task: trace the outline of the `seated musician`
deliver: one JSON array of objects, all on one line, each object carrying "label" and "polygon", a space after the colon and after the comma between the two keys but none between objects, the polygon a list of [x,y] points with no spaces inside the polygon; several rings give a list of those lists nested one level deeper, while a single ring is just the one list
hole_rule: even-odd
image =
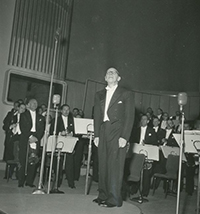
[{"label": "seated musician", "polygon": [[[143,115],[141,118],[140,125],[140,127],[136,129],[135,138],[134,142],[136,142],[143,145],[147,144],[150,145],[156,145],[157,141],[156,140],[156,135],[154,129],[148,126],[149,119],[148,119],[147,115]],[[151,179],[152,173],[152,164],[147,162],[146,162],[144,167],[143,176],[143,184],[142,195],[144,196],[148,196],[150,188]],[[131,188],[130,193],[133,194],[137,193],[137,192],[139,188],[139,182],[130,182],[129,184],[131,185],[130,190]],[[130,175],[131,173],[131,168],[130,170]]]},{"label": "seated musician", "polygon": [[[161,128],[160,123],[161,123],[158,117],[155,117],[153,120],[153,128],[156,134],[156,139],[158,147],[159,146],[163,144],[162,140],[165,139],[166,134],[166,130]],[[160,147],[159,152],[159,161],[154,161],[153,166],[153,174],[156,173],[164,173],[166,172],[165,168],[166,162],[166,160]],[[155,187],[157,188],[159,186],[160,180],[161,179],[157,179],[156,182]]]},{"label": "seated musician", "polygon": [[165,138],[162,139],[162,143],[165,147],[165,145],[174,147],[178,147],[178,145],[173,135],[175,132],[176,134],[175,129],[174,123],[172,119],[168,119],[167,122],[166,133]]},{"label": "seated musician", "polygon": [[[175,132],[176,134],[175,127],[174,123],[172,119],[168,119],[166,125],[165,134],[162,139],[160,137],[159,140],[159,145],[166,146],[174,147],[178,147],[178,145],[173,135]],[[159,161],[158,163],[154,163],[153,173],[166,173],[166,163],[167,159],[164,157],[163,152],[160,151],[159,156]],[[156,187],[157,189],[160,183],[161,179],[156,179],[155,189]],[[165,187],[165,184],[164,185]]]},{"label": "seated musician", "polygon": [[[57,117],[57,122],[56,135],[67,136],[73,136],[75,135],[74,130],[74,119],[72,113],[71,114],[69,105],[65,104],[61,106],[61,115]],[[68,186],[71,188],[75,188],[74,179],[74,153],[67,153],[65,167],[66,178],[68,181]],[[62,169],[63,163],[63,157],[61,157],[60,162],[60,166],[58,178],[58,188],[61,184],[63,175]],[[53,135],[54,130],[55,118],[54,118],[51,123],[50,130],[50,135]],[[56,164],[54,164],[54,169],[56,173],[55,166],[56,168]]]},{"label": "seated musician", "polygon": [[[185,191],[191,196],[193,194],[194,190],[194,180],[196,167],[195,163],[195,159],[197,158],[194,153],[185,153],[186,159],[187,161],[185,165],[185,170],[186,180]],[[190,123],[188,122],[190,121],[185,121],[184,126],[184,130],[191,130],[192,128]],[[200,121],[196,120],[194,124],[194,130],[200,130]]]},{"label": "seated musician", "polygon": [[36,111],[38,104],[36,100],[32,99],[28,102],[27,107],[27,111],[26,111],[20,115],[20,122],[19,124],[21,132],[19,144],[19,160],[20,164],[19,173],[18,187],[23,187],[25,182],[25,185],[31,187],[36,187],[33,183],[35,178],[36,173],[36,169],[38,161],[38,155],[39,151],[40,141],[43,136],[45,127],[45,124],[44,117],[38,114]]}]

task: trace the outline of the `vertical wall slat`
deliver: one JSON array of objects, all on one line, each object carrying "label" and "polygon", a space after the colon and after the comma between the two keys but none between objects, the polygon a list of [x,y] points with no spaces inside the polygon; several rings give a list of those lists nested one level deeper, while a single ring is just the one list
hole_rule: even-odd
[{"label": "vertical wall slat", "polygon": [[17,22],[19,14],[17,11],[18,11],[20,6],[19,1],[20,0],[16,0],[15,8],[14,13],[15,20],[14,18],[13,22],[12,31],[11,38],[12,38],[11,40],[9,54],[8,60],[8,64],[13,64],[13,56],[15,51],[15,47],[16,41],[15,43],[16,38],[15,33],[16,35],[17,23]]},{"label": "vertical wall slat", "polygon": [[62,42],[63,40],[68,41],[68,32],[63,29],[67,29],[68,19],[68,13],[66,7],[66,1],[70,5],[71,0],[68,1],[64,0],[16,0],[15,10],[14,15],[12,32],[10,44],[10,49],[9,53],[8,64],[15,67],[27,69],[29,70],[42,72],[47,74],[51,74],[52,70],[52,66],[54,50],[56,30],[60,27],[62,30],[59,39],[57,53],[56,57],[55,72],[56,77],[64,80],[66,66],[66,62],[67,44]]},{"label": "vertical wall slat", "polygon": [[27,49],[27,56],[26,65],[25,67],[29,69],[30,69],[31,59],[31,55],[32,41],[33,43],[32,39],[31,34],[33,34],[32,23],[33,19],[32,19],[34,11],[34,1],[32,1],[30,0],[30,5],[28,6],[32,9],[30,11],[30,15],[28,16],[29,26],[28,30],[26,31],[28,31],[28,35],[27,40],[28,38]]},{"label": "vertical wall slat", "polygon": [[25,65],[27,58],[27,54],[28,56],[27,51],[27,44],[28,40],[27,40],[29,25],[28,18],[30,14],[29,15],[30,9],[30,0],[27,0],[26,3],[26,14],[25,18],[26,22],[25,29],[24,39],[24,43],[22,52],[21,63],[21,67],[25,67]]}]

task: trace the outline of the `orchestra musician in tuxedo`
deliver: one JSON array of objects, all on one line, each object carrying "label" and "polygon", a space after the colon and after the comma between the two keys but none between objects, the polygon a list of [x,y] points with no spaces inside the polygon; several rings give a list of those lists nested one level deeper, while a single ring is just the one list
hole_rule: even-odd
[{"label": "orchestra musician in tuxedo", "polygon": [[[148,116],[146,115],[141,116],[140,127],[137,128],[135,132],[135,138],[134,143],[138,143],[142,145],[157,145],[157,140],[155,132],[153,128],[148,126],[149,120]],[[142,195],[144,196],[148,196],[150,189],[152,173],[152,163],[147,161],[146,161],[144,165],[143,176]],[[136,182],[129,180],[130,192],[130,194],[136,194],[138,191],[140,184],[140,182]],[[130,168],[130,176],[134,170]]]},{"label": "orchestra musician in tuxedo", "polygon": [[[11,138],[13,134],[11,130],[13,130],[9,127],[16,121],[14,121],[14,117],[17,113],[18,108],[19,106],[19,102],[17,101],[15,101],[12,110],[8,112],[3,121],[3,129],[5,132],[4,149],[3,159],[4,161],[11,160],[13,156],[12,150],[10,148],[10,138]],[[5,177],[6,179],[6,174]]]},{"label": "orchestra musician in tuxedo", "polygon": [[[166,134],[166,130],[161,128],[160,125],[161,122],[160,121],[158,117],[154,117],[153,122],[153,128],[155,132],[156,136],[157,145],[160,146],[164,143],[161,141],[165,138]],[[166,165],[166,160],[160,147],[159,152],[159,161],[155,161],[153,164],[153,174],[156,173],[165,173],[166,171],[165,167]],[[161,179],[156,179],[155,189],[156,188],[159,186],[160,180]]]},{"label": "orchestra musician in tuxedo", "polygon": [[157,116],[156,116],[160,121],[161,123],[162,119],[163,111],[161,108],[158,108],[157,111]]},{"label": "orchestra musician in tuxedo", "polygon": [[162,143],[165,147],[165,145],[173,147],[178,147],[178,145],[173,135],[175,132],[176,134],[175,129],[174,123],[172,119],[168,119],[166,125],[166,134],[164,138],[162,139]]},{"label": "orchestra musician in tuxedo", "polygon": [[133,96],[132,92],[117,85],[121,79],[121,77],[118,70],[114,68],[110,68],[106,71],[105,80],[107,83],[107,87],[104,89],[96,93],[95,97],[94,114],[94,143],[98,148],[99,166],[98,197],[92,201],[103,207],[121,207],[123,203],[121,192],[122,183],[124,171],[124,166],[127,149],[127,143],[129,140],[132,128],[134,121],[134,103]]},{"label": "orchestra musician in tuxedo", "polygon": [[[10,124],[10,128],[12,131],[12,137],[10,139],[10,149],[12,152],[13,156],[11,160],[13,160],[17,162],[19,161],[19,142],[21,133],[19,125],[20,117],[21,114],[25,112],[26,108],[26,105],[24,103],[20,103],[17,109],[17,111],[15,115],[13,117],[13,122],[11,126]],[[14,171],[14,168],[16,168],[16,179],[18,179],[18,166],[12,165],[10,167],[10,176],[12,179],[12,175]]]},{"label": "orchestra musician in tuxedo", "polygon": [[156,143],[157,141],[156,145],[162,145],[162,139],[165,138],[166,134],[166,130],[161,128],[160,125],[160,121],[158,117],[154,117],[153,120],[153,128],[155,132],[156,136]]},{"label": "orchestra musician in tuxedo", "polygon": [[[18,187],[23,187],[25,182],[25,186],[36,187],[33,183],[35,178],[37,166],[39,159],[38,157],[39,153],[40,141],[44,134],[45,125],[45,121],[43,116],[38,114],[36,111],[38,104],[36,99],[30,99],[27,105],[27,111],[26,111],[20,115],[20,121],[19,125],[21,132],[19,143],[19,163],[20,161],[19,174]],[[27,153],[29,153],[28,155],[27,157]]]},{"label": "orchestra musician in tuxedo", "polygon": [[[168,119],[166,122],[166,124],[165,135],[161,141],[159,141],[159,145],[165,146],[178,147],[178,145],[173,135],[173,134],[177,132],[175,132],[175,127],[172,119]],[[163,152],[160,152],[159,155],[159,161],[160,162],[156,163],[155,162],[154,173],[166,173],[166,163],[167,159],[164,157]],[[156,179],[155,189],[156,188],[158,188],[160,181],[160,179]]]},{"label": "orchestra musician in tuxedo", "polygon": [[[74,119],[73,115],[70,111],[70,109],[69,105],[65,104],[64,103],[61,107],[61,115],[58,116],[57,121],[56,135],[67,136],[75,136],[74,125]],[[68,181],[68,186],[71,188],[75,188],[74,179],[74,152],[72,153],[67,153],[66,157],[65,168],[66,178]],[[63,156],[61,156],[59,169],[58,182],[59,180],[58,186],[60,186],[62,182],[63,173],[62,172],[63,160]],[[50,128],[50,135],[53,135],[54,130],[55,118],[54,118],[51,123]],[[54,169],[56,172],[55,167],[56,167],[56,163],[54,163]]]}]

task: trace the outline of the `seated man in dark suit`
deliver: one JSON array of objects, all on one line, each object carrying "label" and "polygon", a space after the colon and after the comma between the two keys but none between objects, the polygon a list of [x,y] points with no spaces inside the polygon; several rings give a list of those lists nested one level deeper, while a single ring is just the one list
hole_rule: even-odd
[{"label": "seated man in dark suit", "polygon": [[[61,115],[57,117],[57,122],[56,135],[67,136],[73,136],[75,135],[74,130],[74,119],[72,113],[71,114],[69,105],[65,104],[61,106]],[[71,188],[75,188],[74,181],[74,153],[67,153],[66,161],[65,165],[66,177],[68,181],[68,186]],[[60,166],[58,178],[59,183],[58,186],[62,185],[61,184],[62,178],[62,171],[63,161],[63,157],[61,157],[60,164]],[[54,118],[51,123],[50,130],[50,135],[53,135],[54,130],[55,118]]]},{"label": "seated man in dark suit", "polygon": [[[136,138],[135,137],[135,142],[143,145],[147,144],[151,145],[155,145],[157,144],[157,140],[155,132],[153,128],[147,126],[149,121],[147,116],[145,115],[144,114],[141,118],[140,125],[139,129],[138,127],[135,134]],[[143,187],[142,192],[143,196],[148,196],[150,188],[151,179],[152,173],[152,163],[149,163],[148,160],[145,164],[143,172]],[[138,191],[139,187],[139,182],[130,182],[131,186],[131,193],[134,194]],[[131,172],[130,173],[131,175]]]},{"label": "seated man in dark suit", "polygon": [[167,122],[166,133],[165,138],[162,139],[162,144],[165,145],[174,147],[178,147],[178,145],[173,135],[173,134],[177,132],[175,132],[175,127],[172,119],[168,119]]},{"label": "seated man in dark suit", "polygon": [[[156,136],[157,145],[159,146],[163,144],[162,140],[165,138],[166,134],[166,130],[161,128],[160,125],[161,122],[160,121],[158,117],[155,117],[153,120],[153,128],[155,132]],[[166,160],[161,149],[159,151],[159,161],[155,161],[153,164],[153,174],[156,173],[165,173],[166,169],[165,171]],[[160,182],[160,181],[158,178],[156,181],[156,188],[157,188]]]}]

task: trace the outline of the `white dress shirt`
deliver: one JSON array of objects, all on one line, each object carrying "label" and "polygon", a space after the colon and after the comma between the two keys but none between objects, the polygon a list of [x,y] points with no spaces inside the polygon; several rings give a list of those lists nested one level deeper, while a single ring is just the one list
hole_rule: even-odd
[{"label": "white dress shirt", "polygon": [[144,142],[146,132],[147,126],[139,128],[141,129],[140,134],[140,139],[139,144],[143,144],[143,140]]},{"label": "white dress shirt", "polygon": [[166,129],[167,125],[167,121],[164,121],[164,119],[161,123],[161,127],[162,129]]},{"label": "white dress shirt", "polygon": [[17,120],[16,127],[13,128],[12,131],[14,135],[17,134],[19,134],[20,136],[21,132],[19,125],[20,114],[18,112],[17,116]]},{"label": "white dress shirt", "polygon": [[157,134],[158,130],[159,127],[157,126],[158,127],[153,127],[153,128]]},{"label": "white dress shirt", "polygon": [[36,111],[34,111],[30,110],[30,112],[32,120],[32,125],[31,132],[36,132]]},{"label": "white dress shirt", "polygon": [[63,116],[62,114],[62,118],[64,123],[65,131],[67,129],[68,125],[68,117],[67,116]]},{"label": "white dress shirt", "polygon": [[109,121],[109,118],[107,114],[108,107],[110,103],[112,97],[115,91],[118,86],[119,85],[116,85],[111,88],[107,86],[106,89],[107,90],[106,95],[105,109],[104,112],[104,120],[102,121],[106,122],[104,121]]},{"label": "white dress shirt", "polygon": [[168,139],[172,131],[172,129],[166,129],[166,134],[165,138]]}]

